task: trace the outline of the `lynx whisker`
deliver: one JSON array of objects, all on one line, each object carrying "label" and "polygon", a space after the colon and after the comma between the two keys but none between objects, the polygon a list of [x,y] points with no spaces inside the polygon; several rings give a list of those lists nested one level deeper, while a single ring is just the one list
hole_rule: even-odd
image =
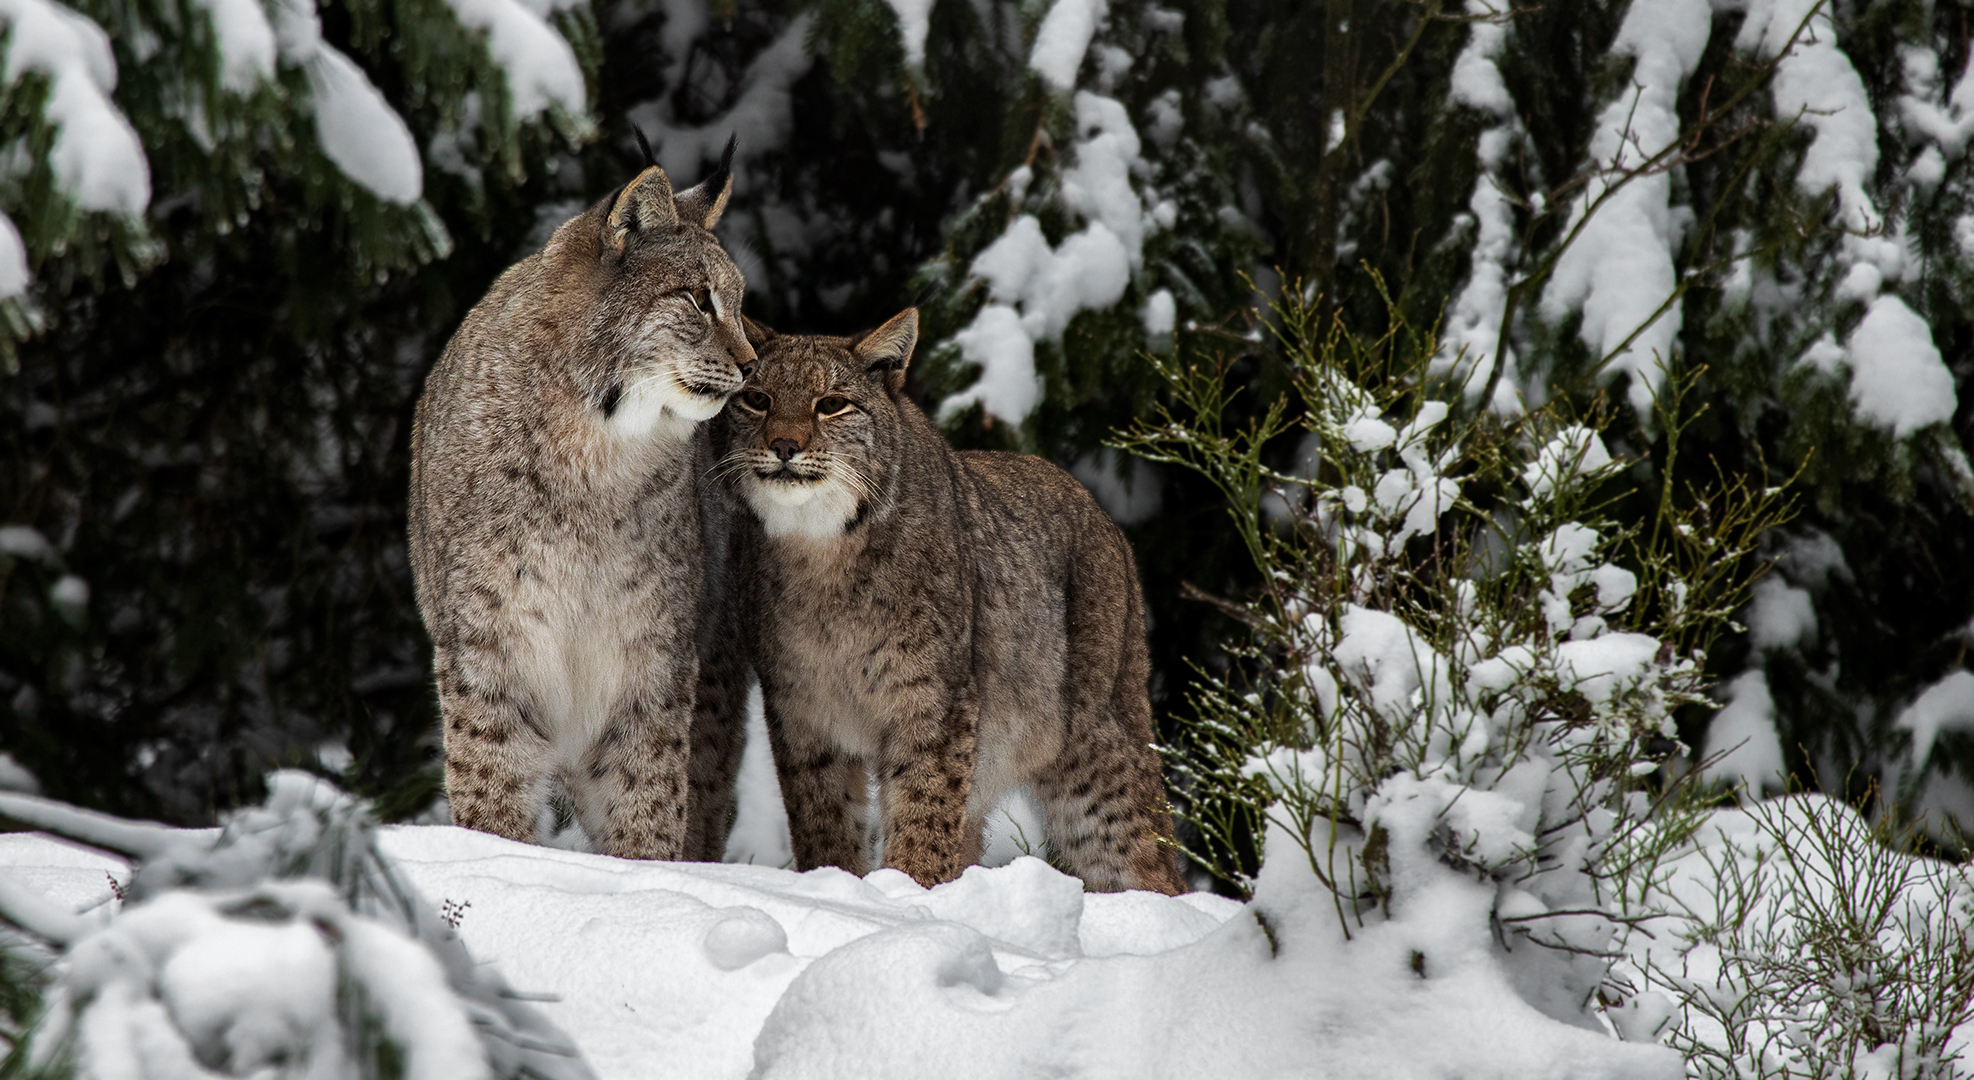
[{"label": "lynx whisker", "polygon": [[841,458],[839,468],[832,470],[837,474],[843,476],[868,502],[875,503],[879,497],[879,491],[874,481],[852,462]]},{"label": "lynx whisker", "polygon": [[667,370],[645,374],[626,382],[623,388],[622,396],[627,399],[635,400],[651,389],[668,383],[674,388],[683,390],[676,373]]},{"label": "lynx whisker", "polygon": [[716,480],[724,480],[739,475],[753,466],[753,454],[745,447],[734,449],[720,458],[709,471],[709,475]]}]

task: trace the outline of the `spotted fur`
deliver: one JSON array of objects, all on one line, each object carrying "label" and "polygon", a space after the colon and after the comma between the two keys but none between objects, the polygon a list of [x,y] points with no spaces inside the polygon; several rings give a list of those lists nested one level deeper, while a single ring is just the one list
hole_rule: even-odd
[{"label": "spotted fur", "polygon": [[885,862],[928,884],[952,879],[980,856],[985,815],[1011,787],[1030,785],[1044,806],[1048,834],[1061,860],[1093,889],[1185,890],[1169,845],[1171,823],[1153,742],[1142,602],[1131,552],[1122,534],[1074,478],[1038,457],[954,451],[902,390],[916,336],[917,311],[909,310],[877,330],[854,338],[782,336],[749,323],[761,361],[723,416],[721,473],[754,518],[739,578],[745,628],[764,691],[771,738],[798,865],[866,870],[862,820],[867,775],[877,780]]},{"label": "spotted fur", "polygon": [[[606,853],[643,858],[703,857],[724,842],[725,804],[716,775],[694,776],[692,786],[714,793],[689,810],[687,760],[698,730],[726,731],[732,724],[714,714],[736,708],[735,628],[718,620],[726,530],[703,479],[710,456],[702,422],[718,413],[756,358],[738,322],[745,283],[712,234],[732,184],[725,167],[705,184],[675,196],[662,169],[649,166],[626,188],[562,225],[542,250],[508,270],[468,315],[429,377],[414,422],[409,547],[420,607],[432,640],[451,808],[458,824],[532,841],[551,785],[561,782],[590,838]],[[711,744],[695,772],[732,774],[731,754]]]}]

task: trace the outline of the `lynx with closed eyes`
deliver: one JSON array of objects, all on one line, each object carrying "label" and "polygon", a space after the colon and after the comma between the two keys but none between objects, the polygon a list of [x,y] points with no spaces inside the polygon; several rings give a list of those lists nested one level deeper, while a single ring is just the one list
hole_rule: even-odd
[{"label": "lynx with closed eyes", "polygon": [[726,203],[732,181],[725,161],[711,180],[676,196],[663,170],[652,164],[625,188],[562,225],[541,251],[508,270],[469,314],[430,376],[418,407],[413,443],[410,548],[420,607],[434,644],[450,804],[458,824],[531,841],[551,789],[559,781],[590,840],[606,853],[638,858],[719,857],[737,753],[732,724],[718,720],[736,708],[745,683],[731,607],[721,596],[726,529],[704,479],[711,457],[703,422],[719,412],[756,359],[738,320],[745,283],[711,232]]}]

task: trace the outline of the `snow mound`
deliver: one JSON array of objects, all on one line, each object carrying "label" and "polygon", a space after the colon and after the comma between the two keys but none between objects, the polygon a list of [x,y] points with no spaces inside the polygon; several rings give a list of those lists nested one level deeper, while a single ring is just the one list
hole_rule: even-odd
[{"label": "snow mound", "polygon": [[[1408,941],[1380,929],[1346,945],[1327,909],[1270,911],[1267,929],[1254,908],[1210,895],[1092,894],[1036,858],[967,871],[959,880],[927,890],[890,870],[859,878],[832,868],[803,873],[754,866],[637,862],[531,846],[452,827],[402,826],[378,830],[378,847],[421,895],[445,906],[476,961],[496,963],[517,988],[558,997],[538,1007],[574,1038],[599,1077],[643,1077],[657,1061],[672,1075],[699,1077],[1115,1076],[1286,1075],[1329,1077],[1677,1077],[1678,1059],[1660,1048],[1625,1044],[1549,1020],[1524,1003],[1486,961],[1421,978],[1410,966]],[[0,875],[68,909],[110,902],[110,877],[129,878],[122,862],[40,836],[0,835]],[[231,1000],[259,983],[212,955],[185,990],[199,1000]],[[322,946],[295,930],[262,926],[256,950],[308,957]],[[257,1001],[269,1018],[322,987],[300,975]]]},{"label": "snow mound", "polygon": [[0,815],[136,861],[136,868],[39,837],[6,837],[0,853],[0,931],[9,949],[51,959],[45,1009],[24,1041],[30,1072],[73,1054],[80,1077],[131,1080],[224,1075],[287,1076],[287,1064],[306,1061],[311,1076],[378,1075],[388,1053],[395,1075],[433,1080],[525,1075],[544,1080],[593,1080],[571,1041],[515,995],[496,969],[470,955],[453,928],[462,912],[447,904],[434,909],[377,847],[367,807],[304,772],[271,773],[266,803],[230,813],[220,829],[187,830],[127,821],[27,795],[0,792]]}]

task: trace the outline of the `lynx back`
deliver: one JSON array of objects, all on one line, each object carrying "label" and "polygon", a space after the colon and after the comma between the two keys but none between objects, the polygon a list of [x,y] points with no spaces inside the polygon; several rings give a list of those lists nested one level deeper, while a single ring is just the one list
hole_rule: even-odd
[{"label": "lynx back", "polygon": [[687,763],[695,705],[721,704],[722,687],[701,692],[701,654],[732,656],[730,644],[706,642],[708,529],[723,552],[724,532],[701,508],[708,443],[701,422],[717,414],[756,360],[739,324],[743,279],[710,231],[725,206],[732,181],[725,161],[712,179],[676,196],[663,170],[651,165],[625,188],[563,224],[542,249],[506,271],[468,315],[427,380],[415,421],[410,509],[411,557],[421,611],[434,644],[448,794],[458,824],[532,841],[553,781],[560,780],[586,832],[605,853],[674,859],[687,849]]},{"label": "lynx back", "polygon": [[762,360],[726,411],[720,471],[755,517],[740,581],[744,624],[760,679],[797,862],[864,871],[865,775],[877,779],[885,861],[925,884],[952,879],[979,857],[986,815],[1007,790],[1029,784],[1043,803],[1049,839],[1064,862],[1092,888],[1185,891],[1172,852],[1160,840],[1171,836],[1147,698],[1148,659],[1134,562],[1123,535],[1076,480],[1043,459],[1015,454],[955,452],[902,390],[918,327],[915,309],[855,338],[781,336],[749,323]]}]

